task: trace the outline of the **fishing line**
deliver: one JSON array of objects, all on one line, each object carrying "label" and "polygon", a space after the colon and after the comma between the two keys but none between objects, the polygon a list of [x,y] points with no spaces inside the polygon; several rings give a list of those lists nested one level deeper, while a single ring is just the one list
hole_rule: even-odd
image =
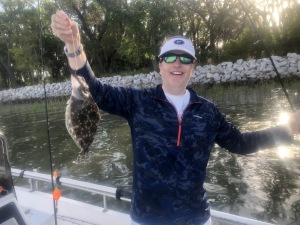
[{"label": "fishing line", "polygon": [[287,99],[292,110],[293,111],[295,111],[295,109],[291,101],[288,93],[285,87],[282,79],[280,74],[277,69],[273,59],[264,41],[262,36],[258,30],[250,16],[250,12],[246,9],[245,4],[243,4],[242,0],[238,0],[241,6],[246,14],[247,17],[255,31],[263,46],[267,55],[271,62],[272,66],[273,66],[277,77],[279,81],[286,98],[288,98]]},{"label": "fishing line", "polygon": [[[46,123],[47,133],[47,138],[48,148],[50,167],[51,181],[52,187],[52,191],[54,191],[54,180],[52,175],[53,173],[53,168],[52,153],[50,137],[49,117],[48,112],[47,96],[46,85],[46,81],[44,71],[43,51],[42,36],[42,26],[41,17],[40,4],[40,0],[37,0],[38,6],[39,27],[39,42],[41,61],[41,69],[40,73],[42,77],[43,81],[44,96],[45,110]],[[55,221],[55,225],[57,225],[57,212],[54,198],[53,200],[54,214]]]}]

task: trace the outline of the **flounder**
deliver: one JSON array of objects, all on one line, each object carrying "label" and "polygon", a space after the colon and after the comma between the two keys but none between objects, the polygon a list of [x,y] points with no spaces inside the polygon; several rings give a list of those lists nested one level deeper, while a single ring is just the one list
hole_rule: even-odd
[{"label": "flounder", "polygon": [[88,86],[86,83],[85,79],[79,76],[72,75],[71,79],[72,87],[72,94],[69,100],[68,99],[65,115],[65,119],[66,127],[70,135],[76,144],[80,149],[80,156],[82,156],[89,152],[89,148],[93,141],[94,141],[94,137],[97,131],[97,127],[100,119],[100,114],[99,109],[92,97],[89,90]]}]

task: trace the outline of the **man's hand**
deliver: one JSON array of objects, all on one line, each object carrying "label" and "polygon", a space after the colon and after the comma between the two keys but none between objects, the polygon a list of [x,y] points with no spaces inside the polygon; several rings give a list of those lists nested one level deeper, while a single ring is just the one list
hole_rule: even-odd
[{"label": "man's hand", "polygon": [[65,12],[61,10],[57,10],[55,14],[52,15],[51,20],[51,27],[54,34],[55,35],[66,44],[68,51],[69,52],[73,52],[77,50],[80,46],[81,45],[80,40],[80,36],[78,27],[77,23],[69,18]]},{"label": "man's hand", "polygon": [[[65,12],[61,10],[57,10],[55,14],[52,15],[51,20],[51,27],[54,35],[55,35],[66,44],[67,52],[70,53],[74,53],[79,50],[82,46],[79,31],[78,25],[75,21],[71,20]],[[83,67],[85,64],[87,60],[86,56],[83,50],[82,50],[81,54],[76,56],[77,57],[68,57],[69,65],[71,69],[76,70]]]}]

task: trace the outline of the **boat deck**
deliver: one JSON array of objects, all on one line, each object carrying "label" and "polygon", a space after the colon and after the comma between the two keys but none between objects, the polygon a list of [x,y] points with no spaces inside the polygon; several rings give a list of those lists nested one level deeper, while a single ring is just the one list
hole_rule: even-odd
[{"label": "boat deck", "polygon": [[[126,214],[110,210],[105,211],[103,208],[80,202],[67,198],[61,197],[58,203],[57,210],[57,224],[62,225],[78,224],[83,225],[89,225],[93,224],[102,225],[130,225],[131,221],[130,216]],[[17,187],[16,186],[16,190],[18,201],[25,214],[32,225],[47,225],[51,225],[55,224],[53,200],[52,195],[36,191],[31,193],[28,189]],[[41,221],[46,221],[42,224]]]}]

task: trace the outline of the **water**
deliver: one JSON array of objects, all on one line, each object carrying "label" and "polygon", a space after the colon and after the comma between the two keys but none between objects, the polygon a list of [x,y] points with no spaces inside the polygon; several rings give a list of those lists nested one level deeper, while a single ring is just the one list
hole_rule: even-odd
[{"label": "water", "polygon": [[[211,156],[207,171],[206,187],[212,208],[218,210],[265,221],[282,224],[300,224],[300,155],[299,136],[295,145],[286,146],[283,151],[277,148],[265,150],[248,156],[241,156],[228,153],[227,151],[216,146]],[[132,182],[132,160],[131,139],[127,122],[121,118],[103,113],[95,141],[90,148],[94,154],[88,163],[80,164],[75,163],[79,151],[67,132],[64,122],[65,101],[60,102],[48,103],[50,143],[53,159],[53,168],[58,170],[61,176],[114,187],[119,186],[130,186]],[[219,108],[241,131],[249,131],[266,128],[276,124],[280,112],[290,110],[282,91],[272,91],[279,85],[271,84],[240,86],[226,86],[207,88],[195,87],[199,94],[213,101]],[[4,131],[9,143],[11,166],[19,169],[30,170],[34,168],[39,168],[40,172],[49,173],[50,169],[49,156],[49,149],[44,103],[32,104],[8,104],[0,106],[0,129]],[[63,195],[98,205],[102,197],[72,190],[63,190]],[[288,87],[291,98],[296,108],[300,108],[300,99],[297,94],[300,89],[300,81],[293,81]],[[128,211],[128,204],[122,203],[121,207],[118,202],[112,202],[113,206],[123,211]],[[50,186],[45,184],[44,189],[49,190]],[[22,185],[27,185],[27,182],[18,181]]]}]

